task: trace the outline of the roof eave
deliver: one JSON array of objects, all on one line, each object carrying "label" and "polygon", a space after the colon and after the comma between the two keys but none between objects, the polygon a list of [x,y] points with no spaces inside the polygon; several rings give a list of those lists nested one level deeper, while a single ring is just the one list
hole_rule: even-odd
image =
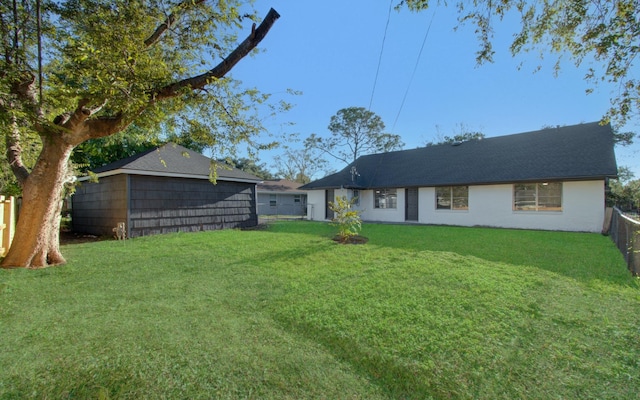
[{"label": "roof eave", "polygon": [[[120,169],[106,171],[96,174],[97,178],[102,178],[110,176],[122,174],[150,176],[169,177],[197,179],[210,180],[210,175],[191,174],[175,173],[155,171],[150,171],[131,169],[122,168]],[[256,184],[262,181],[261,180],[257,180],[242,178],[227,177],[218,175],[216,180],[221,181],[229,181],[247,183],[252,183]],[[89,176],[78,177],[78,181],[82,182],[91,179]]]},{"label": "roof eave", "polygon": [[534,178],[511,180],[489,181],[461,182],[445,182],[436,184],[423,182],[424,183],[415,183],[400,185],[369,186],[369,187],[349,185],[316,187],[307,189],[308,190],[348,189],[371,190],[387,188],[428,187],[461,186],[475,186],[498,185],[521,183],[529,183],[547,181],[593,181],[617,178],[617,174],[601,174],[597,175],[564,177],[552,177]]}]

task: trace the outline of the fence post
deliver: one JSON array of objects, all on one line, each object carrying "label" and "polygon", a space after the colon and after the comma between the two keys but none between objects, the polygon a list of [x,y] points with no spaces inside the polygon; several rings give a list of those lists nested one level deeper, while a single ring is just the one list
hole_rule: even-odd
[{"label": "fence post", "polygon": [[4,256],[8,251],[13,239],[15,226],[15,214],[14,197],[10,196],[8,199],[4,196],[0,196],[0,256]]},{"label": "fence post", "polygon": [[5,245],[4,233],[6,229],[6,225],[4,221],[4,205],[5,197],[0,195],[0,205],[1,203],[0,210],[0,257],[4,256],[6,252],[4,247],[8,248],[9,247]]},{"label": "fence post", "polygon": [[629,268],[634,276],[640,276],[640,228],[636,228],[638,229],[632,230],[630,243],[629,254],[629,260],[628,264]]}]

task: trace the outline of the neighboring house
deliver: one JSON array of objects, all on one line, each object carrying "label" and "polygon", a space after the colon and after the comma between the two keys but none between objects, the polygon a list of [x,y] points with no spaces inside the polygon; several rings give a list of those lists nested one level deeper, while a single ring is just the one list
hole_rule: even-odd
[{"label": "neighboring house", "polygon": [[287,215],[302,216],[306,215],[307,191],[298,189],[302,184],[284,179],[270,181],[265,181],[257,185],[258,203],[258,213],[260,216],[267,215]]},{"label": "neighboring house", "polygon": [[120,222],[125,222],[128,238],[173,232],[185,232],[257,226],[256,185],[261,179],[236,169],[217,168],[217,184],[210,182],[212,160],[199,153],[174,144],[168,144],[98,168],[94,172],[100,180],[94,184],[86,177],[78,179],[82,182],[72,197],[72,223],[74,231],[102,235],[111,235],[114,227]]},{"label": "neighboring house", "polygon": [[308,190],[309,218],[315,220],[327,220],[334,217],[326,204],[338,196],[358,197],[356,208],[362,211],[363,221],[409,222],[465,226],[485,226],[530,229],[598,232],[602,230],[605,211],[605,189],[608,179],[617,177],[613,132],[610,126],[589,123],[451,144],[443,144],[409,150],[362,156],[341,171],[310,183],[300,188]]}]

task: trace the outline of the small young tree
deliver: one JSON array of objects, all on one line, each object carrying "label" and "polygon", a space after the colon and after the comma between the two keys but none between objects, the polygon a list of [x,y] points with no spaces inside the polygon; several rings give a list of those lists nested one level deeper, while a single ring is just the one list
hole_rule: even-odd
[{"label": "small young tree", "polygon": [[345,243],[349,241],[353,237],[358,235],[358,233],[361,229],[361,219],[360,215],[361,211],[353,209],[353,207],[358,197],[354,197],[349,201],[345,195],[340,197],[337,197],[335,202],[329,202],[329,207],[334,213],[334,217],[332,220],[331,224],[338,227],[338,238],[340,242]]}]

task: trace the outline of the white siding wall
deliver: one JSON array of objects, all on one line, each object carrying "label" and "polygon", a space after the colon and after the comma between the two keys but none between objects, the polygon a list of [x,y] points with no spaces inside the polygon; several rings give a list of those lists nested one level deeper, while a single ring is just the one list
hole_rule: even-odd
[{"label": "white siding wall", "polygon": [[312,190],[308,192],[307,203],[307,218],[310,220],[324,220],[325,216],[325,190]]},{"label": "white siding wall", "polygon": [[359,208],[362,212],[361,216],[364,221],[405,222],[405,190],[402,188],[397,188],[397,209],[378,209],[374,208],[374,191],[370,190],[364,191],[360,191],[360,195],[361,199]]},{"label": "white siding wall", "polygon": [[604,216],[604,181],[583,181],[579,182],[563,182],[562,212],[547,212],[513,211],[513,184],[501,185],[469,186],[469,211],[435,210],[435,188],[421,188],[419,192],[420,205],[419,214],[419,223],[470,226],[490,226],[510,228],[553,230],[601,232]]},{"label": "white siding wall", "polygon": [[[457,225],[462,226],[488,226],[510,228],[553,230],[597,232],[601,231],[604,218],[604,181],[563,182],[562,212],[526,212],[513,210],[513,184],[469,186],[469,210],[463,211],[435,210],[435,187],[419,188],[419,222],[426,224]],[[397,209],[374,209],[373,190],[360,191],[360,204],[358,208],[362,211],[362,220],[369,221],[403,222],[405,218],[405,188],[397,188]],[[314,215],[309,219],[324,220],[324,191],[309,191],[309,204],[314,204]],[[343,190],[336,190],[336,196],[347,195],[351,196],[351,191]]]}]

